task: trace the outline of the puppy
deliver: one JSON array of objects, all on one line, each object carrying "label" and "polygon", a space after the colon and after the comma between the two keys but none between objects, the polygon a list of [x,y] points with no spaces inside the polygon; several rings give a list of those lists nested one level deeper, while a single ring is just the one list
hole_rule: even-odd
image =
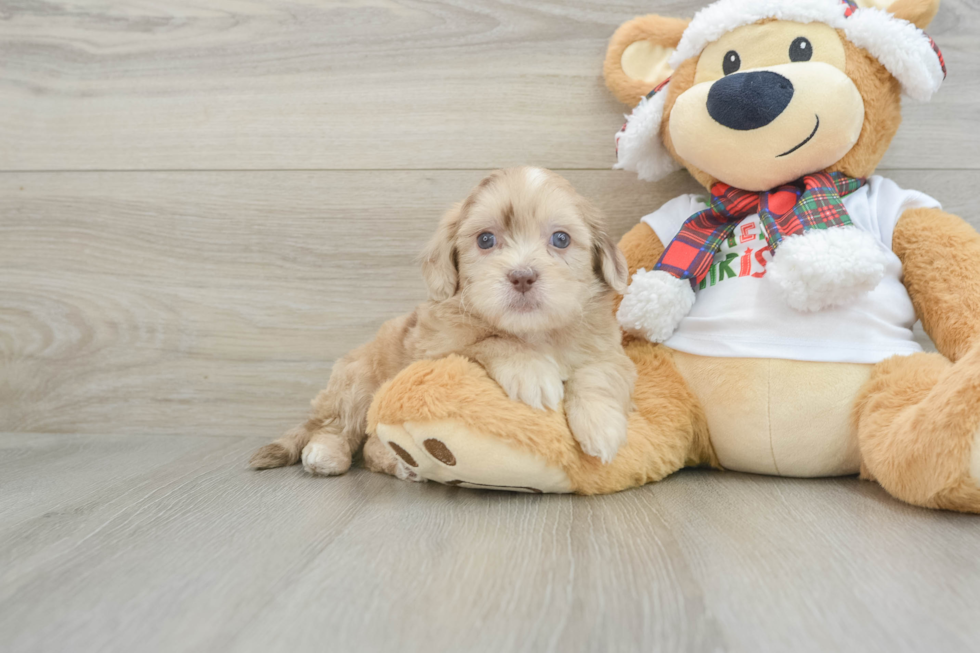
[{"label": "puppy", "polygon": [[374,436],[365,443],[367,413],[373,397],[381,385],[414,361],[460,354],[480,363],[511,398],[539,409],[555,409],[563,401],[570,430],[585,453],[609,463],[626,439],[627,418],[636,371],[621,347],[621,334],[613,313],[614,296],[624,291],[628,281],[626,260],[606,231],[601,214],[561,177],[543,169],[528,167],[493,172],[443,217],[420,262],[430,298],[410,314],[385,322],[373,341],[350,352],[335,364],[327,386],[314,400],[311,419],[255,453],[250,464],[258,470],[301,462],[311,474],[334,475],[346,472],[363,444],[366,467],[411,479],[415,474]]}]

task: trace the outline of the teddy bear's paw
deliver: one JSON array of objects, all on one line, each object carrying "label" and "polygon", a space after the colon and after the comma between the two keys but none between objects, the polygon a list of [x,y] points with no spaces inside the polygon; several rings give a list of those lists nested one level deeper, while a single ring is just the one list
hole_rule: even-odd
[{"label": "teddy bear's paw", "polygon": [[971,456],[969,469],[971,478],[980,488],[980,429],[974,435],[972,446]]},{"label": "teddy bear's paw", "polygon": [[581,448],[587,455],[598,458],[604,464],[611,462],[627,439],[627,415],[620,407],[596,400],[580,399],[573,396],[566,401],[566,413],[570,429]]},{"label": "teddy bear's paw", "polygon": [[780,244],[772,261],[767,267],[767,277],[775,286],[778,293],[789,306],[800,311],[816,311],[829,307],[852,303],[876,287],[884,276],[889,259],[888,254],[871,234],[851,226],[811,230],[801,235],[787,237]]},{"label": "teddy bear's paw", "polygon": [[[968,464],[966,470],[966,478],[947,474],[942,476],[940,482],[946,484],[945,488],[935,494],[930,501],[923,505],[964,512],[980,514],[980,429],[972,435]],[[926,473],[935,476],[934,470],[930,469]]]},{"label": "teddy bear's paw", "polygon": [[640,269],[634,274],[617,313],[617,319],[626,332],[658,343],[666,340],[674,333],[681,321],[690,311],[695,301],[695,293],[689,281],[678,278],[662,270],[651,270]]},{"label": "teddy bear's paw", "polygon": [[539,456],[517,448],[504,440],[481,433],[453,420],[398,424],[377,424],[377,436],[418,478],[458,487],[537,493],[567,493],[572,491],[571,483],[565,471]]},{"label": "teddy bear's paw", "polygon": [[302,451],[301,459],[304,469],[311,474],[326,476],[340,475],[348,471],[352,462],[349,445],[339,437],[334,439],[308,443]]},{"label": "teddy bear's paw", "polygon": [[494,363],[488,372],[504,390],[512,400],[519,401],[539,410],[557,408],[564,396],[564,385],[559,366],[553,358],[548,356],[536,356],[525,358],[507,358]]}]

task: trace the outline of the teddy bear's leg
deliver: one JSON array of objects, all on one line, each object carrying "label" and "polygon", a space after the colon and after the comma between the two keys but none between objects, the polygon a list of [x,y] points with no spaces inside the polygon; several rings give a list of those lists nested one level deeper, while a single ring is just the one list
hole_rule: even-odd
[{"label": "teddy bear's leg", "polygon": [[634,399],[638,409],[630,413],[627,442],[607,466],[584,454],[573,438],[562,411],[538,410],[509,398],[479,365],[455,355],[438,361],[421,361],[410,366],[378,391],[369,415],[369,428],[422,478],[453,485],[534,492],[610,493],[660,479],[687,465],[711,460],[703,414],[681,378],[667,349],[638,341],[626,347],[639,372]]},{"label": "teddy bear's leg", "polygon": [[980,512],[980,347],[975,347],[954,364],[939,354],[918,354],[885,360],[874,368],[871,379],[862,391],[854,408],[862,460],[862,477],[876,480],[893,496],[916,505],[969,512]]}]

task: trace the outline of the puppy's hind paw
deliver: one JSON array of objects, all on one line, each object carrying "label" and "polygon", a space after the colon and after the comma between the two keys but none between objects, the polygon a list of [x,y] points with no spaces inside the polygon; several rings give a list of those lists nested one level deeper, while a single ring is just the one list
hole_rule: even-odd
[{"label": "puppy's hind paw", "polygon": [[302,452],[302,461],[304,469],[308,472],[315,475],[330,476],[343,474],[349,470],[352,461],[348,446],[344,443],[339,441],[328,441],[326,442],[312,442],[306,445]]},{"label": "puppy's hind paw", "polygon": [[399,460],[398,462],[397,460],[393,476],[401,480],[413,482],[424,482],[427,480],[420,476],[407,465]]},{"label": "puppy's hind paw", "polygon": [[393,451],[380,440],[377,435],[371,435],[365,443],[363,451],[364,466],[371,471],[391,475],[401,480],[416,482],[425,482],[409,465],[393,453]]}]

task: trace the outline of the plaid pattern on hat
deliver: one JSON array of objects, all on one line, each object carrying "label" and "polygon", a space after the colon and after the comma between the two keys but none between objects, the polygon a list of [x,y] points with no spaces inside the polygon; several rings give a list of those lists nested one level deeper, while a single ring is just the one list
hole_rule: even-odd
[{"label": "plaid pattern on hat", "polygon": [[706,276],[716,254],[725,240],[730,237],[741,220],[757,212],[765,229],[768,243],[774,254],[781,240],[788,236],[801,234],[811,229],[821,229],[852,224],[841,198],[855,191],[867,182],[862,178],[850,178],[837,172],[808,175],[796,182],[762,193],[741,190],[719,182],[712,187],[709,207],[689,218],[663,252],[655,267],[681,279],[688,279],[695,289]]},{"label": "plaid pattern on hat", "polygon": [[647,100],[651,98],[656,94],[664,89],[668,85],[670,81],[670,77],[667,78],[655,86],[646,96]]},{"label": "plaid pattern on hat", "polygon": [[928,39],[931,46],[939,61],[940,65],[943,75],[943,79],[945,79],[947,75],[947,71],[943,54],[933,39],[927,35],[925,35]]}]

